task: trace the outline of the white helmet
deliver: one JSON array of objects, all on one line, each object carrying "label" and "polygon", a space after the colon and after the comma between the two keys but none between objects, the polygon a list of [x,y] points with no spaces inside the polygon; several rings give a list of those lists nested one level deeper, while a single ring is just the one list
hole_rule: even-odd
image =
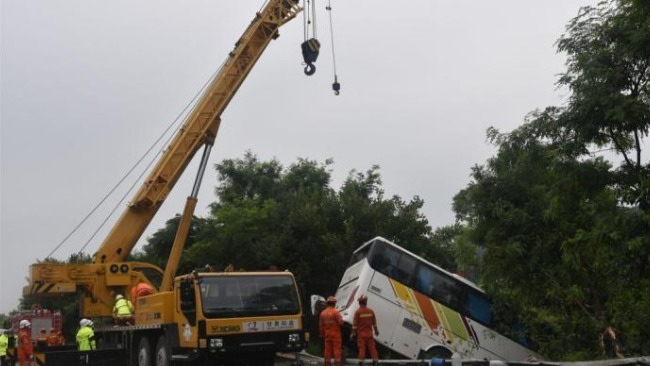
[{"label": "white helmet", "polygon": [[122,299],[124,298],[122,294],[117,294],[115,299],[118,300]]},{"label": "white helmet", "polygon": [[81,327],[88,326],[92,326],[93,322],[91,320],[84,318],[82,319],[81,319],[79,324],[80,324]]},{"label": "white helmet", "polygon": [[19,326],[22,330],[22,328],[27,328],[31,326],[31,323],[27,320],[22,320],[19,322]]}]

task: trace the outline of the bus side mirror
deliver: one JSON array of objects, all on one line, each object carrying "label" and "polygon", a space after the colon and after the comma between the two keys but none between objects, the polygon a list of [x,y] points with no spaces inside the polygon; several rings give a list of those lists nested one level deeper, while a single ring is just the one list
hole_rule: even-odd
[{"label": "bus side mirror", "polygon": [[322,310],[326,308],[326,300],[323,296],[317,295],[311,295],[310,299],[311,305],[311,312],[313,316],[315,316],[319,315]]}]

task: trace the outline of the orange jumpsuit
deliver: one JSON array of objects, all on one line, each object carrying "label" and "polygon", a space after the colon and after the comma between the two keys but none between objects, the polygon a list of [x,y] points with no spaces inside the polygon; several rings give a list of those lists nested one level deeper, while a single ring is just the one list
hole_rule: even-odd
[{"label": "orange jumpsuit", "polygon": [[373,327],[377,329],[375,312],[366,306],[361,304],[359,309],[355,312],[353,322],[353,331],[356,331],[357,335],[358,358],[362,361],[365,359],[366,347],[368,348],[371,356],[374,361],[378,361],[378,354],[377,352],[373,334]]},{"label": "orange jumpsuit", "polygon": [[18,338],[18,357],[20,366],[31,366],[31,359],[33,355],[33,346],[31,340],[31,333],[28,329],[24,328],[19,331]]},{"label": "orange jumpsuit", "polygon": [[336,366],[341,366],[342,358],[341,359],[342,347],[341,326],[343,322],[341,315],[331,304],[326,309],[322,311],[320,315],[319,328],[321,336],[324,340],[324,366],[331,366],[331,358],[334,357]]},{"label": "orange jumpsuit", "polygon": [[64,344],[63,338],[60,332],[52,332],[48,335],[47,340],[47,345],[51,347],[55,346],[59,346]]}]

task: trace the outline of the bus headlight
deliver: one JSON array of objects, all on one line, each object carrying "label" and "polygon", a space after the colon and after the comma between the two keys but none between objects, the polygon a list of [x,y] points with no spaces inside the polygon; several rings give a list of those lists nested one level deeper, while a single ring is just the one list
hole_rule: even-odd
[{"label": "bus headlight", "polygon": [[219,338],[214,338],[210,339],[209,347],[212,348],[222,348],[223,346],[223,339]]},{"label": "bus headlight", "polygon": [[288,339],[289,343],[296,343],[300,341],[300,334],[296,333],[292,333],[294,334],[289,334]]}]

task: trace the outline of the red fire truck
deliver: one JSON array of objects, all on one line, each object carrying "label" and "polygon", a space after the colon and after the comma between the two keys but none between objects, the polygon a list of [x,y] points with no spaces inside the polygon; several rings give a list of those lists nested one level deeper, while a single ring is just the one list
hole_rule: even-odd
[{"label": "red fire truck", "polygon": [[55,311],[46,309],[42,309],[40,305],[35,305],[29,310],[21,311],[15,314],[11,318],[11,324],[14,335],[19,333],[19,324],[21,320],[28,320],[31,324],[31,337],[33,342],[35,342],[43,328],[48,335],[53,328],[55,332],[62,332],[62,317],[60,311]]}]

